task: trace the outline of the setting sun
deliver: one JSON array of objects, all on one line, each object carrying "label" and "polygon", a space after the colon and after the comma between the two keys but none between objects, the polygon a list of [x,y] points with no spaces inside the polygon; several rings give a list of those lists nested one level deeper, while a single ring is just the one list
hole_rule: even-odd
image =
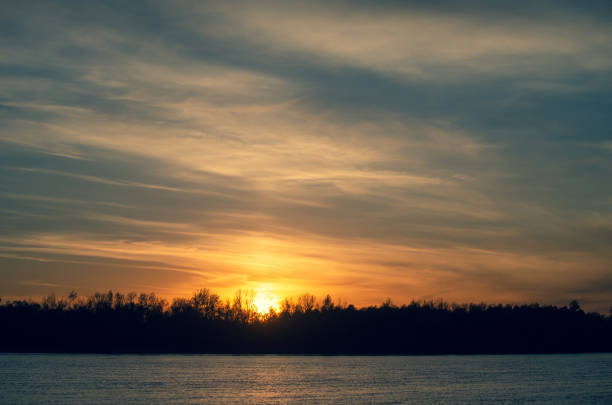
[{"label": "setting sun", "polygon": [[279,298],[263,292],[258,292],[253,299],[253,303],[257,312],[262,315],[267,314],[272,310],[278,312],[280,308],[279,305]]},{"label": "setting sun", "polygon": [[182,0],[178,1],[0,0],[0,387],[0,404],[53,403],[414,403],[612,403],[612,0],[468,1]]}]

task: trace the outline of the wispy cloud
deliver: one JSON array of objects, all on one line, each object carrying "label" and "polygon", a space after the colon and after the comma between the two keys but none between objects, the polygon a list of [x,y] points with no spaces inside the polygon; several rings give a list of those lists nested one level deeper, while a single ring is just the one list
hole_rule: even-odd
[{"label": "wispy cloud", "polygon": [[229,294],[235,288],[264,288],[279,295],[332,292],[362,305],[390,296],[400,303],[410,298],[441,297],[460,300],[543,300],[556,303],[584,297],[594,309],[609,306],[601,291],[590,288],[609,273],[611,175],[609,119],[610,69],[609,6],[598,5],[600,11],[559,7],[551,14],[534,5],[494,10],[483,3],[468,3],[469,14],[449,5],[267,2],[256,4],[183,2],[176,6],[150,3],[144,16],[138,6],[68,2],[54,4],[42,2],[26,8],[15,6],[2,19],[0,87],[0,274],[2,295],[75,288],[160,286],[180,294],[203,284]]},{"label": "wispy cloud", "polygon": [[437,7],[360,6],[349,7],[343,3],[310,2],[306,5],[287,2],[271,2],[247,5],[225,2],[215,8],[221,16],[222,23],[202,26],[207,35],[245,39],[259,48],[317,57],[333,65],[354,65],[388,74],[428,80],[460,80],[465,74],[528,75],[533,81],[534,75],[547,78],[577,70],[608,71],[612,66],[609,37],[611,33],[608,24],[568,13],[545,18],[534,14],[502,17],[499,13],[493,20],[479,13],[453,13]]}]

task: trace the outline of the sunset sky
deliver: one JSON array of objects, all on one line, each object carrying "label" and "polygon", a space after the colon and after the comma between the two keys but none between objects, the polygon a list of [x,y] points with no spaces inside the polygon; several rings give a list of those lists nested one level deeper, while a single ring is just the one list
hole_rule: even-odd
[{"label": "sunset sky", "polygon": [[607,312],[612,305],[612,3],[605,1],[506,2],[314,1],[293,2],[167,1],[1,1],[0,6],[0,297],[37,297],[45,294],[90,293],[97,290],[154,291],[171,299],[204,287],[227,297],[239,288],[274,297],[329,294],[359,306],[381,303],[387,296],[399,304],[415,299],[517,303],[530,302],[563,305],[576,298],[586,309]]}]

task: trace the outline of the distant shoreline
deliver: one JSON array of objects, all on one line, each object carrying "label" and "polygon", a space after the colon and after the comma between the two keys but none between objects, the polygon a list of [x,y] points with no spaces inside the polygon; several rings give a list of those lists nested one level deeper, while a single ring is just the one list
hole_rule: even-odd
[{"label": "distant shoreline", "polygon": [[40,302],[12,301],[0,303],[0,320],[4,333],[0,334],[0,352],[22,353],[130,354],[308,355],[337,356],[365,355],[372,356],[397,355],[467,355],[612,353],[612,317],[583,311],[575,300],[565,307],[529,305],[451,304],[442,301],[418,302],[397,306],[388,301],[380,305],[362,308],[334,303],[330,295],[319,301],[313,296],[305,294],[295,301],[285,300],[280,310],[259,314],[245,297],[237,295],[232,302],[222,302],[217,295],[203,288],[189,298],[179,298],[169,303],[153,294],[97,293],[88,297],[78,297],[75,292],[66,298],[47,297]]}]

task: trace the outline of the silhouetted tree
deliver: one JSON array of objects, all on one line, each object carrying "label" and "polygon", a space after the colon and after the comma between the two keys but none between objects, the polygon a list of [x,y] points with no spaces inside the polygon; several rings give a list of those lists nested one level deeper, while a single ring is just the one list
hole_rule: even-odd
[{"label": "silhouetted tree", "polygon": [[48,295],[39,302],[19,300],[0,302],[0,351],[131,352],[278,353],[377,354],[400,353],[529,353],[612,351],[612,314],[585,313],[574,299],[568,307],[542,306],[538,304],[514,305],[488,305],[484,303],[450,304],[443,301],[412,301],[407,305],[397,306],[387,299],[379,306],[360,308],[340,302],[335,304],[330,294],[320,301],[306,293],[295,300],[288,298],[283,301],[279,313],[258,314],[255,310],[252,293],[237,291],[232,300],[223,301],[207,289],[199,289],[189,298],[175,298],[170,305],[154,293],[126,294],[110,291],[80,298],[74,290],[65,298]]},{"label": "silhouetted tree", "polygon": [[569,310],[573,312],[577,312],[580,310],[580,306],[578,301],[576,300],[572,300],[569,305]]}]

